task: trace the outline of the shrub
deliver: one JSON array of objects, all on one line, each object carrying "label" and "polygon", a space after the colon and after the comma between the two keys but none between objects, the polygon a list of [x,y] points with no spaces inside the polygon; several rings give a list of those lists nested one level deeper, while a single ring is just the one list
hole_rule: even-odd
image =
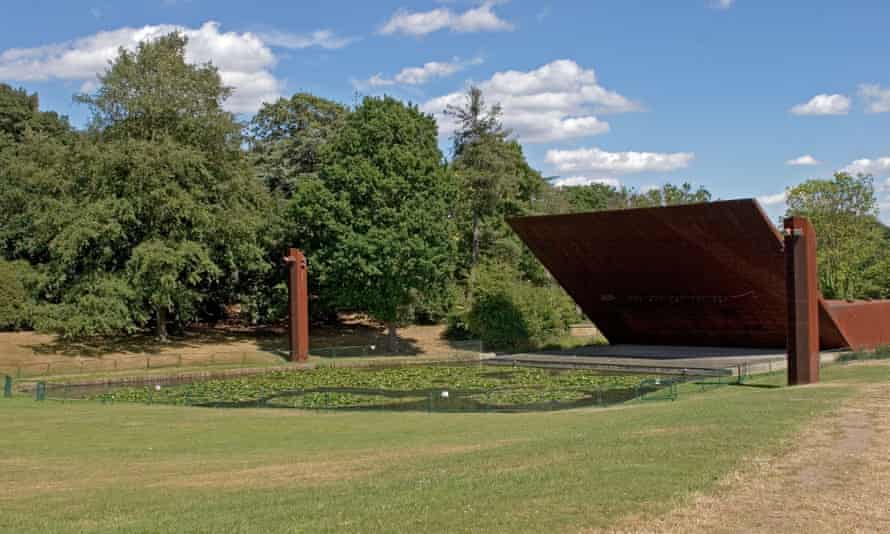
[{"label": "shrub", "polygon": [[0,260],[0,330],[13,330],[25,327],[29,325],[28,317],[31,306],[31,302],[25,283],[30,268],[25,262],[11,262]]},{"label": "shrub", "polygon": [[[570,324],[578,318],[573,302],[560,288],[552,284],[538,285],[523,280],[515,268],[498,263],[481,266],[471,276],[471,303],[463,321],[467,330],[483,341],[487,349],[510,351],[533,350],[544,346],[548,341],[566,334]],[[458,332],[460,320],[456,317],[450,325]]]},{"label": "shrub", "polygon": [[126,280],[108,275],[91,277],[68,290],[61,302],[43,302],[34,306],[32,316],[35,329],[43,331],[56,333],[67,339],[73,339],[134,333],[149,320],[139,306],[139,296],[128,284]]}]

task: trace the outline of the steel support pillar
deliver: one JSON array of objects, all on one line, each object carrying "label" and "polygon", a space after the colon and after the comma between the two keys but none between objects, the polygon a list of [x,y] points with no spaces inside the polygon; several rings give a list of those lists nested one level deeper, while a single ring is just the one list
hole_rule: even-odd
[{"label": "steel support pillar", "polygon": [[288,267],[288,293],[289,297],[288,310],[288,320],[289,354],[290,361],[306,361],[308,357],[309,339],[308,316],[308,277],[306,257],[299,249],[290,248],[284,260]]},{"label": "steel support pillar", "polygon": [[797,385],[815,383],[819,381],[820,362],[819,357],[818,304],[819,306],[816,254],[816,236],[812,225],[806,218],[795,216],[784,219],[784,238],[787,308],[787,331],[788,385]]}]

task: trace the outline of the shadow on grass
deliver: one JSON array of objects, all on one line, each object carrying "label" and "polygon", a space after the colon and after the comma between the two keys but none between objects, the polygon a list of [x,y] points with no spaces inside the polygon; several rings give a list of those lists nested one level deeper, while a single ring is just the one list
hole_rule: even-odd
[{"label": "shadow on grass", "polygon": [[752,383],[744,383],[732,382],[727,385],[738,387],[750,388],[769,389],[776,389],[783,388],[783,385],[774,384]]},{"label": "shadow on grass", "polygon": [[[277,344],[274,340],[278,335],[258,329],[242,330],[232,330],[223,328],[195,327],[180,335],[172,336],[165,342],[158,340],[155,336],[143,333],[126,336],[119,336],[70,340],[58,338],[48,342],[29,346],[35,354],[46,355],[60,355],[74,357],[91,357],[96,358],[111,354],[132,354],[157,355],[184,349],[199,349],[203,346],[217,350],[219,346],[229,345],[246,341],[257,341],[261,345],[265,343],[271,348]],[[267,343],[259,341],[267,338],[271,340]],[[285,338],[282,344],[286,344]]]},{"label": "shadow on grass", "polygon": [[[158,355],[185,350],[194,351],[206,347],[208,352],[217,352],[227,346],[245,342],[255,343],[258,351],[279,354],[288,351],[287,325],[274,325],[260,327],[195,325],[179,335],[171,335],[165,343],[148,333],[140,333],[124,336],[78,339],[73,340],[56,338],[51,341],[28,346],[37,355],[58,355],[72,357],[99,358],[111,354],[138,355]],[[424,353],[416,338],[398,336],[398,350],[393,352],[386,350],[388,340],[384,328],[369,324],[347,323],[312,325],[310,335],[311,348],[334,353],[347,346],[356,354],[344,352],[343,356],[410,356]],[[457,348],[459,344],[447,343]]]}]

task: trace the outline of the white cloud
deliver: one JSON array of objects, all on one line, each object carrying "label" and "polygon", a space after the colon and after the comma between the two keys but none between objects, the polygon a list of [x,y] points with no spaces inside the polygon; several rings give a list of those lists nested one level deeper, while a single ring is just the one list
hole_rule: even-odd
[{"label": "white cloud", "polygon": [[[641,105],[615,92],[606,89],[599,85],[593,69],[583,69],[574,60],[557,60],[530,71],[505,71],[496,73],[489,79],[477,84],[489,104],[500,103],[503,108],[505,126],[513,130],[522,141],[532,143],[549,142],[601,134],[609,131],[609,124],[596,117],[596,113],[617,113],[643,110]],[[453,132],[455,126],[452,120],[443,113],[448,105],[463,105],[465,96],[465,91],[458,91],[428,101],[421,106],[422,111],[436,115],[440,128],[440,134],[447,135]]]},{"label": "white cloud", "polygon": [[419,67],[405,67],[392,78],[386,78],[379,72],[366,81],[359,84],[375,87],[381,86],[404,85],[421,85],[430,81],[435,78],[447,77],[456,73],[471,65],[477,65],[482,63],[482,59],[478,58],[468,61],[462,61],[455,57],[451,62],[428,62]]},{"label": "white cloud", "polygon": [[757,199],[759,203],[765,206],[775,206],[780,205],[785,203],[787,198],[787,193],[785,192],[778,193],[769,195],[758,196]]},{"label": "white cloud", "polygon": [[687,167],[694,157],[693,153],[683,152],[679,153],[627,152],[608,152],[595,147],[587,149],[563,150],[550,149],[546,154],[546,161],[557,168],[561,172],[588,172],[618,174],[624,174],[654,171],[668,171]]},{"label": "white cloud", "polygon": [[348,45],[357,40],[355,37],[347,37],[337,36],[333,31],[326,29],[322,29],[307,34],[278,31],[274,31],[261,32],[257,35],[269,46],[293,49],[301,49],[313,47],[318,47],[326,49],[340,49]]},{"label": "white cloud", "polygon": [[[262,103],[278,99],[284,84],[270,70],[276,65],[276,57],[261,36],[248,32],[222,32],[218,23],[210,21],[197,28],[191,28],[173,25],[149,25],[139,28],[126,27],[98,33],[71,41],[32,48],[8,49],[0,53],[0,80],[41,81],[56,79],[83,81],[82,89],[89,90],[95,87],[95,77],[107,69],[109,60],[115,59],[119,46],[133,51],[141,41],[154,39],[178,30],[189,38],[185,58],[192,63],[212,62],[218,69],[223,83],[233,88],[233,95],[225,104],[228,110],[239,113],[256,111]],[[313,35],[305,44],[313,39],[316,46],[331,46],[338,44],[332,34],[321,32]],[[291,46],[298,46],[300,42],[292,41]],[[279,40],[278,45],[287,46]]]},{"label": "white cloud", "polygon": [[620,188],[621,184],[619,180],[612,178],[596,178],[584,176],[572,176],[553,180],[552,184],[556,187],[565,187],[582,186],[597,183],[612,187],[617,189]]},{"label": "white cloud", "polygon": [[890,176],[890,157],[882,157],[874,159],[857,159],[842,169],[840,170],[854,175],[859,174],[868,174],[880,177],[885,177]]},{"label": "white cloud", "polygon": [[493,9],[496,2],[487,1],[462,13],[457,13],[448,8],[439,8],[424,12],[413,12],[403,9],[396,11],[388,21],[380,28],[379,33],[386,35],[403,34],[417,37],[445,29],[463,33],[489,31],[509,31],[515,28],[512,24],[498,17]]},{"label": "white cloud", "polygon": [[716,9],[726,10],[732,7],[735,1],[736,0],[711,0],[710,6]]},{"label": "white cloud", "polygon": [[836,94],[820,94],[815,96],[806,103],[796,105],[791,108],[790,113],[797,115],[808,115],[812,116],[825,115],[845,115],[849,112],[851,104],[850,99],[844,95]]},{"label": "white cloud", "polygon": [[786,165],[797,166],[809,166],[818,165],[822,163],[809,154],[806,154],[786,161]]},{"label": "white cloud", "polygon": [[872,113],[881,113],[890,112],[890,88],[883,88],[877,84],[859,84],[859,94],[866,102],[866,111]]}]

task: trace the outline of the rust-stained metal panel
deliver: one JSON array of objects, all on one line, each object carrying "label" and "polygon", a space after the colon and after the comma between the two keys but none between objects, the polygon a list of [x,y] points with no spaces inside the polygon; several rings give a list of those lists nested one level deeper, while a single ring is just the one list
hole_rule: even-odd
[{"label": "rust-stained metal panel", "polygon": [[890,346],[890,301],[885,300],[873,301],[845,301],[827,300],[825,302],[828,312],[844,335],[850,347],[854,349],[869,349],[881,346]]},{"label": "rust-stained metal panel", "polygon": [[[746,199],[686,205],[510,219],[509,224],[611,343],[781,348],[786,346],[786,295],[782,238],[755,200]],[[836,348],[848,345],[820,298],[820,339],[822,348]]]},{"label": "rust-stained metal panel", "polygon": [[784,245],[786,264],[786,302],[788,331],[787,340],[788,385],[797,385],[815,383],[819,382],[820,366],[820,349],[818,312],[820,303],[818,285],[815,230],[809,220],[804,217],[792,216],[784,219]]},{"label": "rust-stained metal panel", "polygon": [[307,261],[303,252],[297,249],[290,248],[284,260],[288,268],[288,332],[290,361],[304,362],[308,360],[309,339],[308,320],[308,282]]}]

